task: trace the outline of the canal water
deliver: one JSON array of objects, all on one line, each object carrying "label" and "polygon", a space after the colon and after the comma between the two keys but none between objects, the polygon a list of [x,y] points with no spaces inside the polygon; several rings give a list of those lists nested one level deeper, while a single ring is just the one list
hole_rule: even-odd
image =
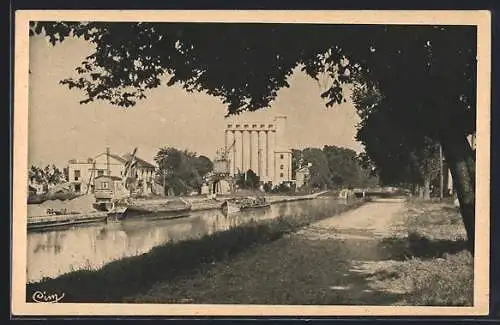
[{"label": "canal water", "polygon": [[346,204],[333,197],[321,197],[313,200],[299,201],[274,204],[268,208],[258,209],[252,209],[228,215],[223,214],[221,210],[196,211],[183,218],[169,219],[160,215],[154,216],[146,216],[118,222],[105,222],[53,229],[28,231],[27,262],[27,282],[34,282],[38,281],[45,277],[53,278],[69,272],[81,269],[98,269],[112,261],[127,257],[146,253],[155,247],[166,243],[199,238],[206,235],[225,230],[250,222],[289,216],[297,217],[314,214],[321,214],[325,216],[332,216],[346,209]]}]

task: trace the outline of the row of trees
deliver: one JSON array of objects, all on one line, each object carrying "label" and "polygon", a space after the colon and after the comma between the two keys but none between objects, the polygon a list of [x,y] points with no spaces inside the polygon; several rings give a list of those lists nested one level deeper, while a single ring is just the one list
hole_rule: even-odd
[{"label": "row of trees", "polygon": [[283,182],[277,185],[273,186],[272,182],[261,182],[260,178],[253,170],[249,169],[246,173],[240,173],[235,176],[235,182],[236,186],[240,189],[251,189],[253,190],[260,189],[267,193],[288,193],[295,192],[296,188],[295,184],[290,182]]},{"label": "row of trees", "polygon": [[313,188],[362,188],[376,186],[378,183],[378,178],[373,172],[370,166],[363,165],[361,159],[354,150],[330,145],[326,145],[322,149],[316,148],[307,148],[302,150],[292,149],[292,177],[295,178],[295,173],[298,168],[311,164],[310,173],[309,186]]},{"label": "row of trees", "polygon": [[[326,189],[355,188],[363,188],[377,186],[379,181],[377,176],[373,167],[367,165],[365,160],[352,149],[344,148],[331,145],[325,145],[322,149],[316,148],[307,148],[302,150],[296,149],[292,149],[292,179],[296,179],[296,173],[298,169],[309,165],[310,177],[306,185],[307,188]],[[251,169],[244,173],[236,175],[235,182],[238,188],[253,189],[261,188],[260,177]],[[263,188],[267,192],[286,192],[295,190],[292,184],[272,187],[271,185],[266,183]]]},{"label": "row of trees", "polygon": [[195,191],[200,192],[203,184],[203,178],[213,170],[213,164],[210,159],[204,156],[199,156],[195,153],[187,150],[181,150],[171,147],[164,147],[159,149],[155,157],[155,161],[158,165],[158,169],[155,182],[163,186],[166,195],[183,195]]},{"label": "row of trees", "polygon": [[[363,164],[373,166],[380,178],[381,183],[387,185],[396,185],[411,188],[415,193],[426,199],[430,197],[431,182],[437,178],[441,170],[442,165],[441,143],[435,139],[427,135],[409,133],[404,129],[405,125],[399,125],[391,121],[394,109],[386,98],[382,97],[378,89],[358,85],[355,89],[353,94],[354,104],[362,118],[357,130],[356,139],[364,145],[365,151],[362,157]],[[368,114],[362,112],[367,110],[373,110]]]}]

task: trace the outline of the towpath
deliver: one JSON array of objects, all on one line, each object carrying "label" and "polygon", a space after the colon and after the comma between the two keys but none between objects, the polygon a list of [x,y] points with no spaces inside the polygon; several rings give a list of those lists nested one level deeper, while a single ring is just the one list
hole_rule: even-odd
[{"label": "towpath", "polygon": [[348,304],[385,305],[398,302],[400,294],[397,289],[377,288],[376,281],[379,263],[400,259],[401,248],[395,249],[390,245],[392,236],[404,229],[405,215],[403,202],[372,202],[364,205],[357,209],[314,223],[298,232],[286,236],[270,244],[254,247],[232,259],[218,263],[202,270],[196,275],[177,280],[173,283],[160,283],[144,294],[131,299],[136,302],[191,303],[285,304]]}]

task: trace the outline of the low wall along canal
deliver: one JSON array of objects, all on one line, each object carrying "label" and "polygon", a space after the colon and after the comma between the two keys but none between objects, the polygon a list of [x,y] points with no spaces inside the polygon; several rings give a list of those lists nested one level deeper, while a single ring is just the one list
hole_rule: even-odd
[{"label": "low wall along canal", "polygon": [[142,218],[136,218],[119,222],[99,223],[41,230],[35,230],[28,232],[27,273],[27,282],[37,282],[44,278],[55,278],[63,274],[82,269],[98,270],[108,263],[128,257],[147,253],[153,248],[171,242],[177,242],[200,238],[204,236],[238,227],[253,221],[258,223],[282,217],[286,218],[290,217],[299,218],[317,214],[318,218],[332,216],[346,210],[348,206],[343,202],[333,197],[320,197],[312,200],[276,203],[265,209],[252,209],[225,216],[220,210],[192,211],[188,217],[176,219],[166,219],[159,216],[146,216]]}]

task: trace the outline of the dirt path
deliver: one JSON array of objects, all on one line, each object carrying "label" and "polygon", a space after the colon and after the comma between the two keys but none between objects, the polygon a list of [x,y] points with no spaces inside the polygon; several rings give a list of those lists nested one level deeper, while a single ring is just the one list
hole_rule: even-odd
[{"label": "dirt path", "polygon": [[347,304],[382,305],[393,304],[400,300],[400,293],[397,289],[377,288],[376,279],[386,275],[380,273],[379,262],[388,263],[399,260],[402,252],[394,249],[388,242],[389,238],[401,231],[404,221],[404,203],[372,202],[358,208],[313,224],[293,234],[284,237],[270,244],[252,248],[234,258],[203,269],[196,275],[172,282],[158,284],[145,294],[126,300],[137,302],[171,303],[175,302],[208,303],[279,304]]},{"label": "dirt path", "polygon": [[366,238],[370,239],[391,236],[399,231],[399,227],[404,220],[401,213],[403,208],[403,203],[390,203],[386,202],[382,203],[375,202],[366,204],[357,209],[349,211],[337,216],[320,221],[311,225],[296,233],[300,237],[311,240],[326,239],[335,239]]}]

